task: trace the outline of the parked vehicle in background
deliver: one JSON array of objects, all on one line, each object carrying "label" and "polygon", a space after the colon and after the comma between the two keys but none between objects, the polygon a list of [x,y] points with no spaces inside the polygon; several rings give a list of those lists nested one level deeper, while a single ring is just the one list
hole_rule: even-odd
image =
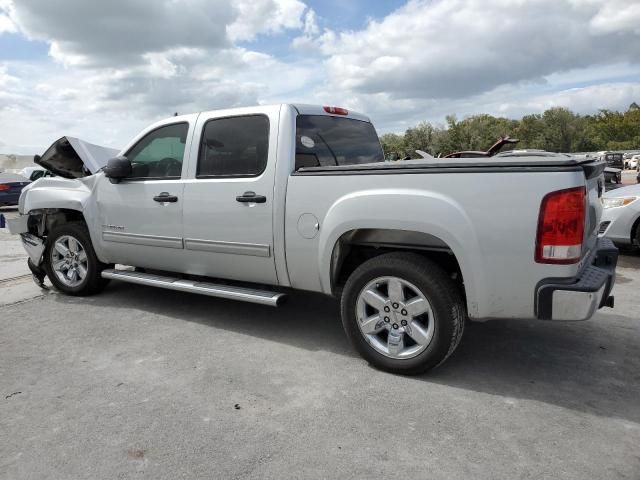
[{"label": "parked vehicle in background", "polygon": [[17,205],[19,200],[20,195],[24,187],[30,183],[30,180],[21,175],[12,173],[0,173],[0,206],[8,206]]},{"label": "parked vehicle in background", "polygon": [[633,156],[626,160],[625,161],[625,169],[637,170],[640,162],[640,155],[633,155]]},{"label": "parked vehicle in background", "polygon": [[447,154],[444,158],[481,158],[492,157],[499,153],[505,145],[511,145],[516,144],[520,140],[511,138],[509,136],[505,136],[500,138],[486,151],[463,151],[455,152]]},{"label": "parked vehicle in background", "polygon": [[[499,159],[457,158],[385,162],[377,133],[366,116],[338,107],[286,104],[206,112],[169,118],[144,129],[115,158],[89,166],[85,150],[59,140],[38,161],[60,177],[41,179],[21,194],[19,216],[9,223],[12,233],[20,234],[37,279],[45,273],[58,290],[73,296],[99,293],[109,279],[275,306],[293,289],[320,292],[340,299],[343,326],[354,347],[372,364],[389,371],[411,374],[426,371],[444,362],[460,343],[467,317],[474,320],[534,318],[544,320],[587,320],[599,307],[612,306],[617,250],[608,239],[598,239],[604,162],[545,152],[501,154]],[[138,267],[137,271],[115,269],[114,264]]]},{"label": "parked vehicle in background", "polygon": [[599,152],[600,157],[605,161],[608,167],[614,168],[622,170],[626,167],[625,166],[624,161],[622,153],[606,152]]},{"label": "parked vehicle in background", "polygon": [[21,170],[19,174],[27,178],[31,181],[34,181],[40,178],[54,176],[51,172],[39,166],[32,166],[30,167],[26,167]]},{"label": "parked vehicle in background", "polygon": [[622,170],[615,168],[609,167],[604,168],[604,175],[607,186],[611,184],[620,184],[622,181]]},{"label": "parked vehicle in background", "polygon": [[604,210],[599,229],[599,235],[608,237],[617,244],[626,245],[634,244],[640,246],[640,184],[636,184],[620,188],[604,194],[602,200]]}]

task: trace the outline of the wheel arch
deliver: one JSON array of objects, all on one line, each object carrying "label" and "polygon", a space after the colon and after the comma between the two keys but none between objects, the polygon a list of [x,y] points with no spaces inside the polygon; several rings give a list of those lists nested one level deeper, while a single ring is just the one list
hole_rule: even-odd
[{"label": "wheel arch", "polygon": [[638,246],[640,246],[640,214],[638,214],[638,216],[633,223],[630,232],[630,241],[632,245],[637,241],[638,242]]},{"label": "wheel arch", "polygon": [[462,281],[464,277],[457,257],[451,247],[443,240],[433,235],[422,232],[392,229],[370,228],[350,230],[341,235],[336,242],[332,251],[331,260],[331,291],[335,294],[346,281],[349,275],[364,261],[391,251],[403,251],[417,253],[433,261]]},{"label": "wheel arch", "polygon": [[29,217],[29,232],[41,237],[45,237],[55,228],[63,224],[71,222],[82,222],[87,224],[86,220],[82,211],[70,208],[45,208],[32,210],[28,212]]},{"label": "wheel arch", "polygon": [[474,225],[464,210],[454,199],[428,191],[399,189],[380,189],[372,191],[350,194],[336,201],[328,211],[321,227],[318,248],[318,261],[321,286],[324,293],[336,294],[335,286],[339,287],[340,262],[345,259],[345,247],[350,248],[356,243],[379,249],[381,253],[393,250],[416,251],[433,259],[444,256],[458,269],[464,281],[464,289],[469,315],[476,318],[481,308],[478,290],[483,280],[483,268],[479,243]]}]

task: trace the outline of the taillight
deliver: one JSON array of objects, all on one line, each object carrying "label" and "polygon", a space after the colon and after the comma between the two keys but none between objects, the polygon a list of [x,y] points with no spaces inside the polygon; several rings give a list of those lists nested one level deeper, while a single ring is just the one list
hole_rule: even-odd
[{"label": "taillight", "polygon": [[10,186],[6,184],[0,184],[0,191],[6,191],[10,190]]},{"label": "taillight", "polygon": [[339,115],[348,115],[348,110],[340,107],[324,106],[323,108],[325,112],[332,114]]},{"label": "taillight", "polygon": [[584,224],[586,197],[586,191],[584,187],[578,187],[549,193],[543,198],[540,209],[536,242],[535,259],[536,263],[561,264],[577,263],[581,258],[584,233]]}]

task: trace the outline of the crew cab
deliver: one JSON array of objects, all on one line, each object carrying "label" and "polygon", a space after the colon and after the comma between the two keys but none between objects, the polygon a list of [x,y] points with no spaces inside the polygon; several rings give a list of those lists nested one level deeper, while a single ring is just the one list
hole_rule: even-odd
[{"label": "crew cab", "polygon": [[109,160],[111,151],[63,137],[36,161],[57,176],[38,180],[26,188],[20,197],[19,216],[10,223],[11,232],[21,235],[34,276],[40,283],[45,273],[57,289],[69,295],[94,295],[114,280],[276,306],[296,290],[318,292],[339,298],[344,329],[356,349],[373,365],[394,372],[419,373],[439,365],[457,348],[467,320],[507,319],[586,320],[600,307],[612,306],[617,252],[611,241],[597,236],[602,210],[604,160],[579,158],[544,152],[512,152],[485,159],[433,159],[386,162],[376,131],[366,116],[338,107],[287,104],[206,112],[169,118],[148,127]]}]

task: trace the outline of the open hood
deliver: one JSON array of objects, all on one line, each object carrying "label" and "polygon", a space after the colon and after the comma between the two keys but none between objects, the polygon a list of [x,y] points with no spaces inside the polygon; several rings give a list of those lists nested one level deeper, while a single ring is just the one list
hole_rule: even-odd
[{"label": "open hood", "polygon": [[106,165],[108,160],[116,156],[119,151],[115,149],[99,146],[74,137],[64,136],[52,144],[41,157],[36,155],[34,158],[34,162],[39,165],[57,175],[66,178],[79,178],[90,175],[95,173]]}]

